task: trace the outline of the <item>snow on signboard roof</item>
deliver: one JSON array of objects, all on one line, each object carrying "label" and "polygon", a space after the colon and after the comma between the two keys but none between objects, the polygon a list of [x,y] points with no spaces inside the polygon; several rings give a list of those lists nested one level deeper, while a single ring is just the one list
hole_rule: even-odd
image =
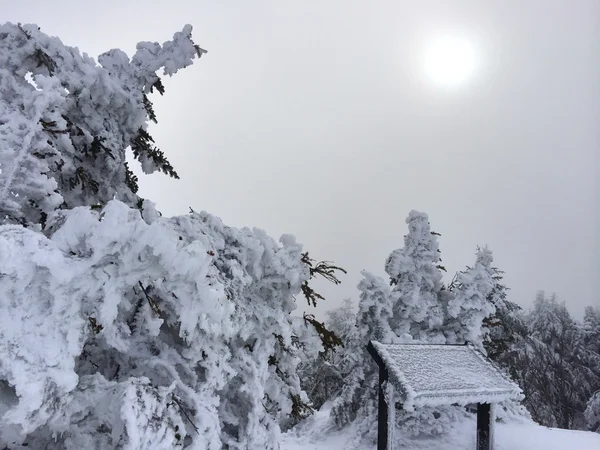
[{"label": "snow on signboard roof", "polygon": [[403,399],[405,410],[421,406],[431,406],[449,404],[494,403],[518,397],[521,393],[520,388],[506,377],[483,355],[471,346],[463,345],[403,344],[383,344],[372,340],[371,344],[387,369],[390,379]]}]

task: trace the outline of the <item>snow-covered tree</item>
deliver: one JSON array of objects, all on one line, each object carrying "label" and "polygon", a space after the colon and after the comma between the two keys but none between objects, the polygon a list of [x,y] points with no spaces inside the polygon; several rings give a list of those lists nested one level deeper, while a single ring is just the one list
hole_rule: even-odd
[{"label": "snow-covered tree", "polygon": [[587,404],[584,414],[587,424],[589,430],[594,431],[600,433],[600,389],[592,395]]},{"label": "snow-covered tree", "polygon": [[[333,332],[344,342],[352,335],[356,326],[356,317],[357,313],[355,310],[354,302],[349,298],[345,298],[341,306],[327,311],[326,314],[326,319],[325,323],[328,329]],[[334,351],[334,356],[340,352]]]},{"label": "snow-covered tree", "polygon": [[16,25],[8,23],[0,27],[0,185],[0,222],[44,227],[47,216],[55,210],[85,205],[104,205],[115,197],[131,206],[138,206],[137,180],[126,164],[126,149],[130,148],[146,174],[159,170],[175,178],[177,174],[162,152],[154,146],[147,126],[148,120],[157,121],[148,96],[154,89],[163,94],[164,88],[156,72],[161,69],[168,76],[193,63],[193,59],[205,52],[191,40],[192,27],[188,25],[170,41],[163,44],[148,42],[139,43],[135,54],[130,58],[121,50],[113,49],[99,56],[99,65],[86,54],[81,55],[77,48],[65,46],[58,38],[45,35],[34,25]]},{"label": "snow-covered tree", "polygon": [[447,305],[448,318],[444,327],[444,331],[448,343],[452,344],[469,342],[481,351],[485,351],[483,345],[485,335],[484,320],[494,314],[496,309],[490,298],[494,288],[494,282],[492,265],[493,259],[492,253],[486,246],[477,250],[475,265],[457,274],[453,284],[453,295]]},{"label": "snow-covered tree", "polygon": [[[328,401],[336,397],[342,388],[344,381],[344,369],[343,348],[335,347],[322,352],[317,359],[307,357],[300,366],[301,385],[307,394],[314,408],[319,409]],[[350,340],[355,328],[356,316],[351,299],[345,299],[340,307],[327,311],[325,324],[328,330],[336,335],[343,342],[342,346],[351,346]]]},{"label": "snow-covered tree", "polygon": [[[391,279],[391,284],[369,272],[363,271],[363,278],[359,284],[360,297],[355,333],[350,346],[344,347],[345,362],[349,370],[344,377],[344,386],[339,397],[335,400],[331,413],[336,426],[343,427],[352,421],[362,441],[375,441],[376,435],[378,376],[378,367],[366,350],[369,340],[399,343],[416,341],[432,343],[446,343],[443,332],[444,316],[444,303],[451,297],[450,293],[443,285],[436,233],[431,232],[427,214],[411,211],[406,221],[409,226],[409,232],[404,239],[404,247],[393,252],[386,260],[385,269]],[[403,435],[424,435],[439,434],[447,431],[456,417],[464,413],[464,409],[451,407],[422,408],[417,411],[396,411],[396,427],[400,428]]]},{"label": "snow-covered tree", "polygon": [[[130,450],[183,448],[214,449],[276,448],[280,426],[289,416],[302,417],[311,411],[297,375],[299,349],[314,357],[336,343],[336,337],[311,315],[293,316],[298,295],[304,295],[310,304],[322,297],[311,288],[310,279],[320,275],[337,284],[337,267],[312,261],[291,235],[275,241],[260,229],[235,229],[204,212],[169,218],[161,217],[151,202],[136,197],[135,179],[125,164],[125,151],[129,145],[147,173],[157,170],[176,176],[162,153],[152,146],[146,122],[156,119],[147,95],[152,89],[163,90],[156,72],[161,68],[169,75],[190,64],[203,51],[190,40],[190,25],[165,44],[140,43],[132,59],[117,49],[100,56],[100,66],[79,51],[41,33],[36,26],[7,24],[0,27],[0,368],[0,448],[23,444],[44,449],[121,448]],[[30,72],[35,86],[26,80]]]},{"label": "snow-covered tree", "polygon": [[600,355],[600,308],[588,306],[586,307],[584,312],[583,329],[586,345],[588,349]]},{"label": "snow-covered tree", "polygon": [[555,296],[547,297],[541,291],[537,297],[533,310],[527,315],[527,336],[519,356],[514,362],[514,371],[526,397],[524,402],[534,419],[544,425],[570,429],[584,427],[583,414],[586,404],[600,381],[600,375],[593,370],[592,361],[593,356],[585,346],[583,331],[570,315],[564,303],[559,303]]},{"label": "snow-covered tree", "polygon": [[442,279],[442,272],[443,268],[440,263],[437,234],[431,231],[427,214],[412,210],[406,220],[410,231],[404,238],[404,247],[393,251],[386,260],[385,269],[392,282],[391,300],[393,304],[393,316],[390,321],[391,328],[399,338],[406,340],[415,339],[422,342],[439,343],[446,342],[441,329],[444,319],[444,313],[440,298],[440,292],[443,286]]},{"label": "snow-covered tree", "polygon": [[518,346],[518,342],[525,334],[525,327],[522,309],[519,305],[507,299],[507,294],[508,288],[502,282],[503,276],[503,272],[496,268],[492,268],[494,285],[488,299],[494,306],[495,312],[483,321],[484,330],[486,331],[484,342],[484,347],[488,356],[494,361],[506,369],[510,369],[510,360],[513,350]]},{"label": "snow-covered tree", "polygon": [[583,331],[585,347],[589,354],[589,364],[591,371],[597,375],[596,381],[592,385],[592,389],[597,389],[588,401],[584,415],[589,429],[600,433],[600,308],[595,308],[590,306],[585,308],[583,324]]},{"label": "snow-covered tree", "polygon": [[376,398],[378,374],[377,368],[367,350],[367,345],[370,340],[375,340],[387,342],[395,339],[396,335],[391,331],[389,323],[393,313],[390,298],[390,286],[382,279],[366,271],[362,271],[363,278],[359,283],[358,287],[360,294],[355,328],[348,338],[342,353],[342,359],[340,363],[344,381],[340,396],[334,401],[331,415],[336,425],[342,427],[358,419],[363,423],[368,423],[364,428],[368,430],[371,426],[376,412]]}]

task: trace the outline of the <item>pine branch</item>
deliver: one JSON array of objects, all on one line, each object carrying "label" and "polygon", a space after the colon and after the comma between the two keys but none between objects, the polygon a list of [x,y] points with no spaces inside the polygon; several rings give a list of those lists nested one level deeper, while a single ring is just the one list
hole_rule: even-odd
[{"label": "pine branch", "polygon": [[161,312],[161,311],[158,305],[154,299],[149,295],[146,289],[141,282],[140,280],[138,283],[148,302],[153,312],[158,316],[160,316]]},{"label": "pine branch", "polygon": [[129,188],[134,194],[138,192],[139,188],[138,181],[138,177],[131,171],[127,162],[124,163],[125,169],[125,182]]},{"label": "pine branch", "polygon": [[197,434],[200,434],[198,428],[192,420],[189,415],[186,411],[181,404],[180,400],[174,395],[176,394],[172,394],[172,400],[174,404],[178,407],[180,412],[183,414],[186,419],[191,425],[193,427]]},{"label": "pine branch", "polygon": [[308,403],[303,402],[299,394],[294,394],[290,393],[290,397],[292,401],[292,406],[291,415],[294,419],[299,420],[303,419],[314,413],[313,409]]},{"label": "pine branch", "polygon": [[135,158],[140,161],[144,158],[148,158],[153,161],[158,170],[174,178],[179,179],[178,175],[171,164],[165,157],[163,152],[153,145],[154,141],[147,131],[140,128],[137,135],[130,144]]},{"label": "pine branch", "polygon": [[[308,266],[310,279],[314,278],[318,275],[337,285],[341,283],[337,276],[337,271],[347,274],[346,270],[327,261],[321,261],[315,264],[315,260],[310,258],[308,252],[301,254],[301,261]],[[326,299],[322,295],[318,293],[309,285],[308,280],[306,280],[302,283],[301,288],[302,292],[306,299],[309,305],[316,306],[317,300],[322,300]]]},{"label": "pine branch", "polygon": [[324,356],[329,350],[335,351],[335,348],[339,346],[343,346],[343,342],[334,332],[327,329],[324,323],[320,322],[316,319],[314,315],[305,313],[303,316],[305,323],[312,325],[315,329],[320,338],[324,348],[323,352],[320,352],[320,355]]}]

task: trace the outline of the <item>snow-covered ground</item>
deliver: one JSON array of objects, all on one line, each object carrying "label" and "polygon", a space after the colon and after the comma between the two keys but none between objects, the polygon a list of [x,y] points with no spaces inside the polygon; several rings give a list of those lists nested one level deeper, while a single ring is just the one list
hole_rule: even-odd
[{"label": "snow-covered ground", "polygon": [[[527,421],[520,423],[497,423],[495,431],[495,450],[600,450],[600,434],[590,432],[566,430],[543,427],[531,422]],[[328,412],[318,412],[307,425],[296,431],[291,432],[283,436],[281,443],[281,450],[374,450],[375,446],[368,448],[353,442],[353,432],[351,428],[340,432],[328,430],[325,424],[328,418]],[[458,450],[475,448],[475,420],[466,420],[458,424],[450,435],[434,439],[407,440],[403,445],[397,448],[421,450]]]}]

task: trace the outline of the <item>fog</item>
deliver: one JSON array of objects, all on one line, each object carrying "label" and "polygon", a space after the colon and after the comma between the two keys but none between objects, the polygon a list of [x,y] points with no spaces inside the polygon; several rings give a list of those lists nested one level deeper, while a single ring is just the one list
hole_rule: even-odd
[{"label": "fog", "polygon": [[[407,213],[412,209],[428,212],[433,230],[439,232],[442,258],[450,279],[453,273],[474,262],[476,246],[487,244],[494,252],[496,265],[504,271],[510,299],[527,308],[540,288],[557,294],[579,318],[585,305],[600,305],[600,185],[600,2],[594,0],[564,1],[405,1],[251,2],[165,1],[127,2],[37,1],[20,2],[0,0],[3,21],[37,23],[43,31],[94,56],[116,46],[132,54],[138,41],[165,41],[188,22],[194,26],[194,40],[209,52],[192,67],[165,81],[165,97],[153,96],[159,123],[150,130],[182,178],[174,181],[161,174],[140,177],[141,195],[154,201],[165,215],[186,213],[189,207],[219,215],[228,225],[261,227],[276,237],[283,233],[295,234],[314,258],[334,261],[348,271],[340,286],[319,285],[328,299],[319,307],[319,314],[349,297],[357,302],[357,286],[362,268],[384,276],[383,265],[388,253],[403,245]],[[442,88],[423,75],[419,57],[432,36],[457,33],[468,35],[478,45],[478,69],[469,81],[456,88]]]}]

